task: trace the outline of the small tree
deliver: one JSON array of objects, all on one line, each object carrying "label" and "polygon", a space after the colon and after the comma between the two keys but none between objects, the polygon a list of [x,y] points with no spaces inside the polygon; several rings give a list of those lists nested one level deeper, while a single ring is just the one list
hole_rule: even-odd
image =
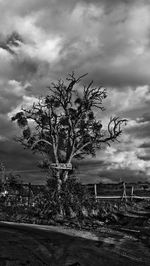
[{"label": "small tree", "polygon": [[82,159],[88,155],[95,156],[97,149],[101,149],[103,143],[107,143],[108,145],[116,140],[122,134],[122,124],[126,123],[126,119],[120,119],[116,117],[111,118],[106,131],[102,129],[102,122],[95,116],[99,113],[95,110],[101,111],[105,110],[102,104],[107,95],[106,90],[100,87],[94,87],[92,80],[88,86],[84,86],[83,89],[78,85],[85,75],[76,78],[73,72],[66,79],[66,83],[62,80],[52,84],[49,88],[49,93],[44,97],[39,98],[37,103],[34,103],[32,107],[28,109],[23,109],[12,117],[12,121],[16,121],[22,130],[22,136],[17,139],[23,146],[36,152],[39,152],[46,156],[46,160],[49,167],[53,172],[53,176],[56,178],[58,191],[61,191],[62,183],[67,181],[72,167],[71,163],[73,158]]}]

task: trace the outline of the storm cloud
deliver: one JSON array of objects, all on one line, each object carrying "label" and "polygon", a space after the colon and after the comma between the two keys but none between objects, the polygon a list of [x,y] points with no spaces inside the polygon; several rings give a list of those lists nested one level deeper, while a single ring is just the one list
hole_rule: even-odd
[{"label": "storm cloud", "polygon": [[[47,86],[52,82],[60,78],[65,78],[68,73],[74,70],[77,75],[88,73],[83,83],[88,84],[92,79],[94,86],[106,87],[108,91],[108,97],[104,102],[105,112],[96,114],[106,124],[110,117],[114,115],[128,118],[128,124],[121,138],[119,143],[110,148],[105,147],[102,151],[97,151],[97,160],[102,163],[95,163],[91,161],[90,168],[83,167],[89,177],[95,168],[95,178],[102,175],[106,180],[110,176],[116,180],[114,176],[118,176],[128,171],[134,179],[143,178],[149,179],[150,167],[148,148],[150,128],[150,117],[149,113],[150,99],[150,70],[149,66],[150,56],[150,2],[145,0],[136,0],[132,1],[126,0],[93,0],[72,1],[66,0],[59,1],[45,0],[13,0],[0,0],[0,7],[0,128],[0,160],[8,161],[8,167],[16,169],[18,165],[13,159],[13,153],[23,169],[31,168],[31,160],[34,165],[34,159],[29,151],[28,156],[25,151],[15,143],[10,144],[14,137],[19,133],[17,127],[11,123],[11,115],[23,106],[32,104],[38,95],[45,94]],[[11,152],[7,147],[11,147]]]}]

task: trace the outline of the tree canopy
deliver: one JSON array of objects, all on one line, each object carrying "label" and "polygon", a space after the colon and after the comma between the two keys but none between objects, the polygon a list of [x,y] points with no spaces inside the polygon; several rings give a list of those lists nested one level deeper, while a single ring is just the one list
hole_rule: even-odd
[{"label": "tree canopy", "polygon": [[107,90],[101,87],[95,87],[92,80],[87,86],[81,87],[80,82],[87,74],[77,77],[72,73],[67,76],[66,81],[60,79],[47,88],[49,91],[47,95],[39,98],[37,102],[30,108],[26,109],[24,108],[12,117],[12,121],[16,121],[22,130],[22,135],[18,139],[24,147],[28,148],[36,152],[39,152],[46,156],[49,166],[51,163],[59,165],[64,163],[69,165],[72,161],[73,158],[80,159],[84,158],[88,155],[95,156],[97,149],[101,149],[103,143],[107,143],[108,145],[118,139],[122,132],[122,125],[126,123],[126,119],[121,119],[118,117],[111,118],[105,130],[103,128],[102,122],[98,118],[97,114],[104,110],[103,101],[107,96]]}]

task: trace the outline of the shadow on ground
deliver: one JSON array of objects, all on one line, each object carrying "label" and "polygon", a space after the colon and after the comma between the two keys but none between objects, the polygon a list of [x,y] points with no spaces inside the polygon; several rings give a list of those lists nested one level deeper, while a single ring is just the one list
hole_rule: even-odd
[{"label": "shadow on ground", "polygon": [[26,265],[41,266],[45,265],[50,266],[112,266],[127,266],[131,265],[148,266],[150,259],[150,253],[148,248],[141,242],[137,239],[124,233],[117,234],[110,232],[106,234],[106,232],[100,232],[98,238],[94,240],[82,238],[78,236],[77,237],[70,234],[65,234],[46,228],[40,229],[40,225],[39,227],[20,225],[7,224],[1,223],[0,226],[0,266],[20,266]]}]

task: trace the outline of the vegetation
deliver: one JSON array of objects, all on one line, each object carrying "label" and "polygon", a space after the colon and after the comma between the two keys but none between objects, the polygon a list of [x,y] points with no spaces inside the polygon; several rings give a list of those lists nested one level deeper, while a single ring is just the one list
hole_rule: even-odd
[{"label": "vegetation", "polygon": [[85,75],[76,78],[73,72],[66,79],[66,83],[62,80],[52,84],[49,88],[49,93],[44,97],[40,97],[37,103],[34,103],[32,107],[28,109],[23,109],[12,117],[12,121],[16,121],[22,130],[22,136],[17,139],[25,147],[39,153],[44,154],[45,162],[57,180],[57,188],[59,192],[63,183],[67,181],[72,165],[71,165],[73,158],[82,159],[88,155],[95,156],[97,149],[101,149],[103,143],[110,145],[110,142],[114,142],[122,134],[122,124],[126,123],[126,119],[120,119],[116,117],[110,119],[107,130],[103,130],[102,122],[98,119],[99,115],[99,111],[104,111],[103,101],[107,96],[106,90],[100,87],[95,88],[92,81],[88,86],[84,86],[82,89],[79,83]]},{"label": "vegetation", "polygon": [[[150,218],[149,220],[150,215],[148,211],[150,207],[149,205],[149,201],[142,201],[130,200],[124,201],[120,200],[112,201],[95,201],[95,199],[90,197],[87,187],[80,184],[74,177],[70,178],[64,183],[63,183],[60,197],[59,197],[56,189],[56,179],[48,179],[46,186],[34,186],[21,183],[19,177],[9,172],[5,177],[5,182],[1,182],[0,203],[0,219],[7,221],[22,222],[53,225],[66,225],[70,227],[81,228],[91,230],[99,229],[103,225],[116,225],[132,227],[135,226],[149,226]],[[60,207],[62,205],[63,215],[60,215]]]},{"label": "vegetation", "polygon": [[80,83],[82,79],[85,75],[76,78],[73,72],[66,78],[66,82],[60,80],[56,83],[52,83],[49,89],[49,93],[44,97],[40,97],[36,103],[28,109],[23,109],[12,117],[12,121],[17,121],[18,124],[22,131],[22,135],[17,139],[25,148],[30,149],[35,152],[41,153],[44,157],[43,166],[47,166],[50,171],[51,171],[53,180],[52,181],[55,186],[54,190],[50,192],[56,196],[55,202],[59,202],[59,212],[63,214],[74,210],[75,206],[79,206],[79,201],[83,202],[80,197],[84,191],[78,183],[70,180],[72,171],[73,171],[72,164],[73,159],[82,159],[88,155],[95,156],[97,149],[101,149],[103,143],[107,143],[108,145],[116,140],[122,134],[122,125],[126,123],[126,119],[120,119],[117,117],[111,118],[106,130],[103,130],[103,126],[101,120],[99,120],[99,111],[104,111],[103,101],[107,96],[106,90],[100,87],[94,88],[93,81],[87,86],[81,88]]}]

